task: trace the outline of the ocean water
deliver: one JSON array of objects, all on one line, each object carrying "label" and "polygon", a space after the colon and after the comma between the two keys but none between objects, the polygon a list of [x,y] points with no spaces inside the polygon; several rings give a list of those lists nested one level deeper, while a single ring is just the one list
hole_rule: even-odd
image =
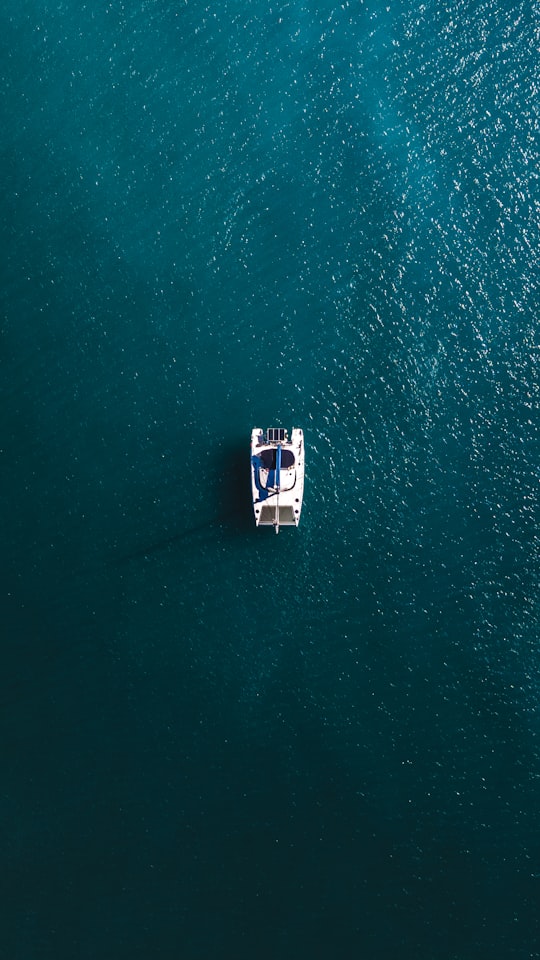
[{"label": "ocean water", "polygon": [[[2,464],[2,732],[0,956],[15,960],[173,960],[528,960],[540,957],[539,472],[539,4],[534,0],[375,3],[371,0],[224,0],[22,1],[1,4]],[[249,439],[252,426],[301,426],[306,438],[306,492],[299,530],[255,531],[249,498]]]}]

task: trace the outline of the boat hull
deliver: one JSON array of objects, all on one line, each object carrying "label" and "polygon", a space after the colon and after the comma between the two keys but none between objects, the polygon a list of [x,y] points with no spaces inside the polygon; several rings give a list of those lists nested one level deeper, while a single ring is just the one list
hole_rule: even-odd
[{"label": "boat hull", "polygon": [[303,430],[294,427],[289,440],[286,430],[270,429],[265,433],[259,428],[253,428],[251,436],[251,473],[252,501],[256,526],[272,526],[277,532],[281,526],[298,526],[302,508],[304,485],[304,443]]}]

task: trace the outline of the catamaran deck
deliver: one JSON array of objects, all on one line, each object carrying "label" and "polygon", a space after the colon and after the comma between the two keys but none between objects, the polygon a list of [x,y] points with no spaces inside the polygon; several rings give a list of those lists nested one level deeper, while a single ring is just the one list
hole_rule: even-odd
[{"label": "catamaran deck", "polygon": [[260,428],[254,428],[251,437],[251,461],[252,495],[256,526],[273,526],[278,533],[280,526],[298,526],[302,506],[304,482],[304,454],[303,431],[294,427],[289,441],[287,431],[282,428],[269,428],[265,435]]}]

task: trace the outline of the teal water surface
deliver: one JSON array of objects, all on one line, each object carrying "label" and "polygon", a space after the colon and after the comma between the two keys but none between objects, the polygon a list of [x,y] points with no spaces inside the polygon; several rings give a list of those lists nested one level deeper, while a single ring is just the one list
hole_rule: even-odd
[{"label": "teal water surface", "polygon": [[[539,5],[518,0],[405,3],[225,0],[212,6],[196,0],[82,3],[28,0],[1,6],[2,95],[2,542],[2,955],[12,959],[317,960],[527,960],[540,956],[538,497]],[[302,426],[306,441],[306,490],[299,530],[255,531],[249,499],[249,442],[252,426]]]}]

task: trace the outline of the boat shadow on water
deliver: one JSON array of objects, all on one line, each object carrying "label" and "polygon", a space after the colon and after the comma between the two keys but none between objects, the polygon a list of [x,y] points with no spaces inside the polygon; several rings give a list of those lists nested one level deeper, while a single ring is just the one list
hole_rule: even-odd
[{"label": "boat shadow on water", "polygon": [[146,557],[180,543],[214,528],[220,528],[229,536],[245,535],[255,530],[250,495],[249,453],[246,454],[245,444],[224,444],[215,449],[207,466],[208,489],[217,511],[206,520],[155,541],[146,543],[130,551],[115,558],[113,562],[120,564],[133,560]]},{"label": "boat shadow on water", "polygon": [[219,517],[215,520],[229,531],[243,534],[254,531],[253,513],[251,500],[250,473],[250,455],[245,443],[238,443],[231,444],[225,444],[217,451],[211,466],[212,479],[216,494],[216,501],[219,507]]}]

